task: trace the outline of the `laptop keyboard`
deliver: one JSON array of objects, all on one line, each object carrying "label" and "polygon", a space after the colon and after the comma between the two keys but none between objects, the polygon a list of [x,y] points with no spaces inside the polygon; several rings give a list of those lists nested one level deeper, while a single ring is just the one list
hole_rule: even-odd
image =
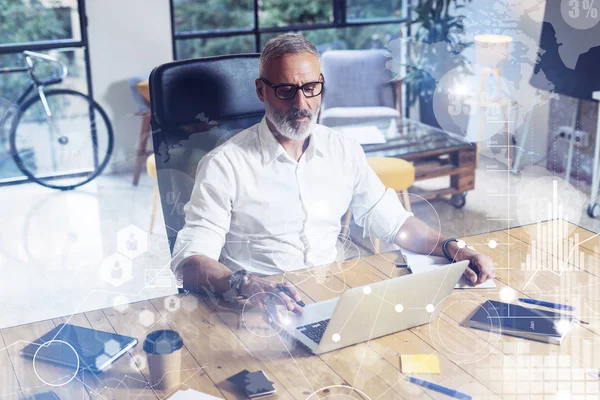
[{"label": "laptop keyboard", "polygon": [[321,339],[324,334],[330,319],[328,319],[301,326],[296,328],[302,333],[313,341],[318,344],[320,343]]}]

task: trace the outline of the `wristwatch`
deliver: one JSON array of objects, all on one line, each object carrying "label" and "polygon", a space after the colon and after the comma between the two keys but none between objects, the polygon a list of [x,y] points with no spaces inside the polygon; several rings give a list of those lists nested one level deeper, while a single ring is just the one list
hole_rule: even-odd
[{"label": "wristwatch", "polygon": [[450,242],[457,242],[459,241],[455,238],[447,238],[442,244],[442,251],[444,255],[449,261],[454,262],[454,257],[451,256],[449,252],[447,247]]},{"label": "wristwatch", "polygon": [[245,270],[241,270],[234,272],[231,276],[229,280],[230,286],[230,290],[234,290],[237,297],[242,296],[241,289],[242,285],[248,281],[250,276],[249,272]]}]

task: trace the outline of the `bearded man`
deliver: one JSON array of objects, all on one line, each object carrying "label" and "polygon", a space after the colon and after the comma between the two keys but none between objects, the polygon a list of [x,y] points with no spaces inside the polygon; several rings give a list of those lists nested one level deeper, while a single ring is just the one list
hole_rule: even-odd
[{"label": "bearded man", "polygon": [[421,253],[444,254],[442,246],[455,261],[470,260],[470,265],[464,272],[473,283],[480,283],[494,276],[494,264],[490,258],[458,245],[457,240],[445,238],[404,209],[395,192],[386,188],[369,166],[361,146],[351,138],[317,123],[325,81],[316,47],[300,34],[285,34],[269,40],[259,58],[259,77],[255,80],[256,94],[265,106],[265,116],[261,122],[239,133],[204,157],[199,163],[194,188],[189,202],[185,205],[186,223],[178,235],[174,249],[173,270],[183,281],[183,289],[222,295],[254,297],[259,294],[276,292],[291,312],[302,313],[299,292],[290,283],[283,287],[261,277],[331,263],[336,259],[336,245],[341,228],[342,215],[350,208],[357,223],[371,235],[409,250]]}]

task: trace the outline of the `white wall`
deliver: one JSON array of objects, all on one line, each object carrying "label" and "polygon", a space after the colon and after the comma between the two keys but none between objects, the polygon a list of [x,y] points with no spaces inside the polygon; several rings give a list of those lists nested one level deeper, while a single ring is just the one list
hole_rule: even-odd
[{"label": "white wall", "polygon": [[119,172],[132,171],[135,158],[135,150],[141,122],[140,117],[134,115],[137,110],[128,86],[128,78],[139,75],[147,76],[154,67],[172,60],[172,45],[169,0],[86,0],[93,89],[95,98],[109,114],[114,130],[115,144],[109,172]]}]

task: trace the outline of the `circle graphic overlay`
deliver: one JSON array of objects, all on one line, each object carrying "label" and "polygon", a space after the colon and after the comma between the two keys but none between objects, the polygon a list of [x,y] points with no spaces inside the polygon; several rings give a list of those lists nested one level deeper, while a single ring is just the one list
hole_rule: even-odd
[{"label": "circle graphic overlay", "polygon": [[[258,337],[265,338],[269,338],[277,335],[281,333],[285,324],[291,322],[293,313],[288,310],[282,298],[276,293],[256,293],[248,298],[243,304],[241,320],[243,325],[249,332]],[[264,295],[267,299],[260,299],[264,308],[253,306],[258,299]],[[271,322],[266,321],[266,317],[271,317]]]},{"label": "circle graphic overlay", "polygon": [[453,293],[443,301],[439,303],[437,307],[443,307],[438,317],[430,320],[428,329],[432,345],[438,352],[445,355],[453,362],[457,364],[465,364],[483,362],[496,346],[496,343],[500,340],[499,333],[500,322],[498,312],[494,313],[495,309],[487,313],[490,323],[490,329],[486,331],[477,331],[478,336],[485,342],[483,345],[475,345],[476,341],[470,342],[468,347],[463,346],[450,331],[442,320],[441,315],[444,314],[445,316],[458,322],[463,320],[465,315],[472,315],[485,304],[486,299],[480,295],[472,293]]},{"label": "circle graphic overlay", "polygon": [[[41,382],[49,386],[58,387],[66,385],[76,377],[79,371],[80,363],[79,357],[73,346],[66,342],[61,340],[51,340],[39,346],[33,357],[33,369],[35,374]],[[44,378],[40,375],[36,366],[38,355],[43,356],[44,351],[45,352],[64,354],[66,359],[69,361],[69,364],[76,364],[75,370],[72,376],[68,376],[56,377],[59,379],[49,379],[48,377]],[[61,373],[65,369],[60,369]]]},{"label": "circle graphic overlay", "polygon": [[462,66],[453,69],[444,74],[438,82],[433,95],[433,109],[436,119],[443,130],[454,138],[467,142],[485,143],[495,135],[504,132],[506,121],[510,119],[514,94],[513,85],[508,81],[495,69],[477,64],[471,64],[468,70]]},{"label": "circle graphic overlay", "polygon": [[565,22],[572,27],[579,30],[587,30],[597,25],[600,20],[600,13],[598,9],[598,2],[594,0],[562,0],[561,5],[561,14]]},{"label": "circle graphic overlay", "polygon": [[[411,204],[413,214],[437,232],[442,232],[441,221],[439,215],[431,203],[423,197],[413,193],[408,193],[408,198]],[[397,253],[392,250],[381,249],[379,254],[376,255],[386,261],[392,263],[396,263],[398,259]],[[440,241],[438,236],[438,242],[433,245],[431,249],[423,252],[423,255],[431,255],[435,250]],[[373,239],[374,235],[372,237],[370,231],[366,231],[366,237],[370,237],[372,247],[374,243]],[[381,247],[385,246],[382,240]],[[368,220],[365,226],[369,226]],[[403,235],[402,230],[399,235]]]}]

